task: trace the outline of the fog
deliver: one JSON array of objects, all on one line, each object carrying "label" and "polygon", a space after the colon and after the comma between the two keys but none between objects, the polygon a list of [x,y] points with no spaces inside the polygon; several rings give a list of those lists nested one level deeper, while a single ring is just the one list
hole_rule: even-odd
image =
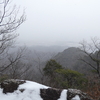
[{"label": "fog", "polygon": [[19,6],[20,4],[21,9],[25,8],[27,18],[25,24],[24,22],[17,31],[19,34],[19,36],[17,40],[17,43],[22,44],[29,45],[27,46],[37,45],[52,46],[50,45],[69,46],[78,46],[79,42],[83,40],[83,39],[88,40],[92,37],[100,37],[100,12],[99,14],[100,6],[100,0],[25,0],[27,1],[21,0],[18,0],[14,1],[14,3]]}]

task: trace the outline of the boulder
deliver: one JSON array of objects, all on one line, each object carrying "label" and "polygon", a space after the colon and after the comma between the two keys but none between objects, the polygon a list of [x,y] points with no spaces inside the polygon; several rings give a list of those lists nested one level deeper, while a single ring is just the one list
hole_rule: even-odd
[{"label": "boulder", "polygon": [[1,83],[1,88],[3,89],[3,93],[11,93],[15,91],[15,89],[16,91],[18,87],[21,83],[22,84],[26,82],[24,80],[12,79],[8,79],[10,80],[6,80]]},{"label": "boulder", "polygon": [[44,100],[58,100],[60,97],[62,90],[61,89],[49,88],[47,89],[40,89],[40,95],[43,99]]},{"label": "boulder", "polygon": [[67,100],[73,100],[71,99],[77,95],[80,97],[80,100],[94,100],[92,99],[85,93],[79,90],[75,89],[68,89],[67,94]]}]

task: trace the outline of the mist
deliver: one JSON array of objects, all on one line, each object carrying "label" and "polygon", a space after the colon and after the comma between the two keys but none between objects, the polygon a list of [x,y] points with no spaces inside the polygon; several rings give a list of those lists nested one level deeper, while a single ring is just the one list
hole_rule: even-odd
[{"label": "mist", "polygon": [[34,0],[22,1],[18,0],[13,2],[17,5],[20,5],[21,8],[25,8],[27,20],[26,21],[17,31],[19,34],[19,38],[18,36],[17,43],[24,45],[23,44],[30,46],[37,45],[50,46],[54,45],[61,46],[78,46],[79,42],[83,40],[84,39],[88,40],[92,37],[99,37],[100,35],[100,19],[99,21],[100,15],[99,11],[100,7],[100,1],[98,0],[95,1],[95,0],[72,0]]}]

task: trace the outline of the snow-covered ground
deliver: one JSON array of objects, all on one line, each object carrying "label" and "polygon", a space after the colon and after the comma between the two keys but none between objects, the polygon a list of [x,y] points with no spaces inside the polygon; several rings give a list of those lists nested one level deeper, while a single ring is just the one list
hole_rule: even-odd
[{"label": "snow-covered ground", "polygon": [[[3,93],[3,89],[0,88],[0,100],[43,100],[40,95],[40,89],[45,89],[50,88],[46,86],[35,82],[27,81],[26,82],[26,83],[19,85],[18,89],[13,92],[14,93],[9,93],[5,94]],[[61,93],[60,98],[57,100],[67,100],[67,90],[64,89]],[[73,98],[71,99],[73,100],[80,100],[79,96],[77,95]],[[19,91],[21,90],[25,90],[23,92]]]}]

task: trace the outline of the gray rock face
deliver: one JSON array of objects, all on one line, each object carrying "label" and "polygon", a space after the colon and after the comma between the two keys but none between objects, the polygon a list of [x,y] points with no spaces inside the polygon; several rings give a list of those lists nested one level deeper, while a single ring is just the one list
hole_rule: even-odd
[{"label": "gray rock face", "polygon": [[[40,89],[40,93],[39,93],[41,98],[44,100],[58,100],[60,97],[63,90],[63,89],[50,88],[48,87],[49,88],[44,88]],[[3,93],[7,94],[5,93],[11,93],[18,89],[18,86],[21,84],[23,84],[27,82],[23,80],[19,80],[9,79],[10,80],[6,80],[4,81],[0,84],[2,89],[3,89]],[[65,95],[66,95],[66,100],[94,100],[90,98],[87,94],[82,92],[82,91],[75,89],[67,89],[69,90],[65,90],[67,91]],[[80,99],[76,99],[73,97],[78,96],[79,96]],[[24,89],[19,90],[22,92],[24,92]]]}]

